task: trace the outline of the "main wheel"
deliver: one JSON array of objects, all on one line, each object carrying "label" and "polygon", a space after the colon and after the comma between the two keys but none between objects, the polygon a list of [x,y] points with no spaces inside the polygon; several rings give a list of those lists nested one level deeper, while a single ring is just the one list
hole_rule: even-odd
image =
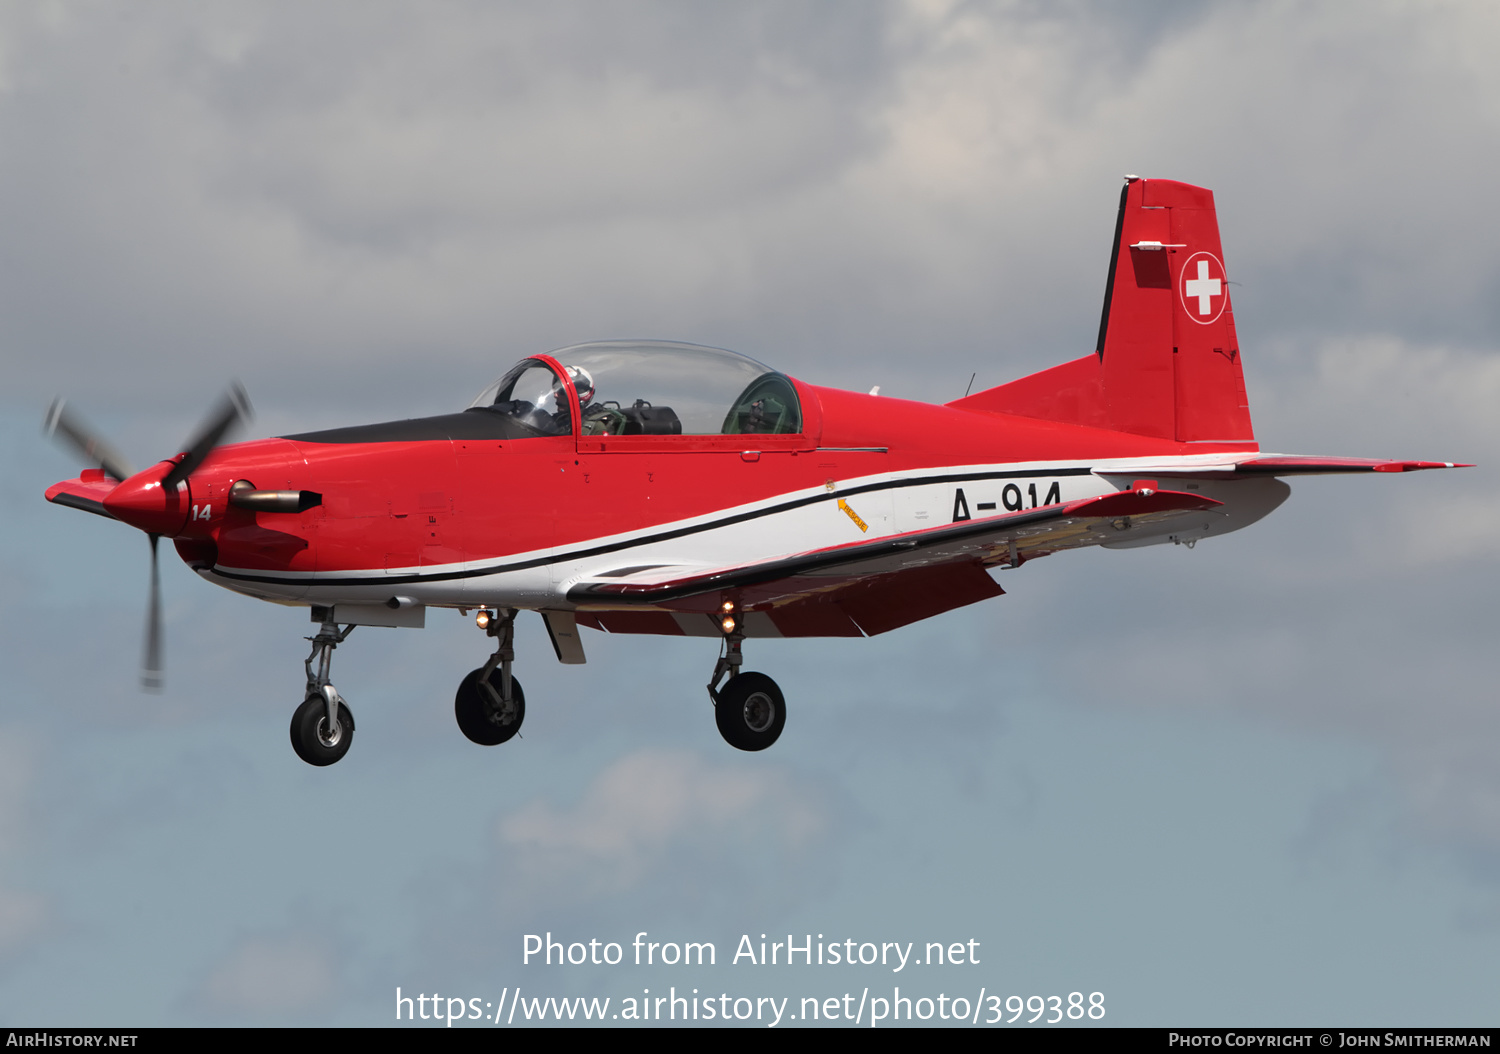
[{"label": "main wheel", "polygon": [[724,739],[732,746],[745,751],[763,750],[776,742],[785,725],[786,711],[783,695],[772,678],[760,673],[751,672],[741,674],[729,680],[719,692],[715,712],[717,726]]},{"label": "main wheel", "polygon": [[307,763],[316,766],[327,766],[339,761],[349,750],[355,728],[351,713],[341,701],[338,706],[335,726],[330,730],[328,726],[326,702],[320,693],[308,696],[293,714],[290,729],[291,743],[298,756]]},{"label": "main wheel", "polygon": [[[524,693],[517,678],[511,677],[513,712],[507,713],[490,698],[489,693],[481,691],[479,681],[482,669],[474,669],[461,682],[455,697],[455,715],[459,726],[466,737],[475,743],[488,746],[506,742],[518,732],[524,719],[525,707]],[[502,687],[502,673],[497,667],[487,679],[498,697]]]}]

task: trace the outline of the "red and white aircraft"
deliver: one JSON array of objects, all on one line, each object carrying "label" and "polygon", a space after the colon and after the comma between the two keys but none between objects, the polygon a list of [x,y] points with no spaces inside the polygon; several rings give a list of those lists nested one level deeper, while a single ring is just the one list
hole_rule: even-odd
[{"label": "red and white aircraft", "polygon": [[722,736],[738,749],[763,750],[782,733],[786,704],[771,677],[740,670],[745,638],[874,635],[1003,593],[989,572],[1075,547],[1185,544],[1245,527],[1275,509],[1290,492],[1278,476],[1454,467],[1451,463],[1264,455],[1253,436],[1212,193],[1183,183],[1128,177],[1122,194],[1096,349],[1082,358],[941,406],[808,385],[730,351],[672,343],[618,342],[582,345],[523,360],[460,413],[218,445],[248,407],[237,388],[183,453],[137,473],[58,402],[48,423],[100,466],[48,489],[48,500],[127,522],[152,538],[153,582],[145,668],[148,682],[159,681],[160,621],[154,546],[163,535],[204,579],[256,598],[309,607],[318,629],[307,664],[307,692],[291,723],[292,746],[309,764],[333,764],[349,749],[355,722],[328,676],[331,652],[355,626],[422,627],[428,607],[471,611],[499,646],[486,664],[463,679],[454,706],[461,730],[477,744],[511,739],[524,720],[524,692],[511,674],[513,621],[521,609],[540,612],[562,663],[586,661],[578,626],[616,633],[717,637],[722,649],[708,688]]}]

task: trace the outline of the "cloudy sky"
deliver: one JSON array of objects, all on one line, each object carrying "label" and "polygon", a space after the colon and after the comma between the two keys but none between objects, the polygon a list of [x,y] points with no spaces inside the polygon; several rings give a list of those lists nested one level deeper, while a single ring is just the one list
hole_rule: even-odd
[{"label": "cloudy sky", "polygon": [[[1500,13],[1486,4],[860,3],[26,4],[0,7],[0,589],[5,691],[0,709],[0,1021],[9,1024],[387,1024],[402,993],[639,996],[644,990],[801,997],[1103,994],[1108,1024],[1493,1024],[1500,955],[1500,719],[1493,664],[1500,448],[1500,223],[1492,188],[1500,157]],[[423,632],[361,629],[336,654],[334,676],[360,721],[351,755],[323,771],[295,759],[285,729],[302,690],[303,618],[213,588],[166,562],[167,690],[136,691],[148,548],[136,531],[44,503],[43,489],[81,467],[37,434],[46,401],[63,392],[139,463],[173,453],[231,377],[246,382],[264,435],[454,410],[522,355],[596,338],[660,337],[734,348],[811,382],[943,402],[1091,350],[1122,173],[1194,182],[1215,190],[1257,434],[1266,450],[1479,462],[1461,473],[1305,480],[1267,522],[1197,547],[1067,554],[1003,576],[1009,595],[872,640],[752,642],[748,661],[782,682],[791,716],[774,750],[745,756],[721,743],[703,693],[713,642],[587,635],[588,666],[558,667],[536,619],[521,625],[518,668],[531,708],[523,739],[484,751],[453,727],[451,692],[488,649],[470,623],[436,612]],[[909,969],[730,966],[741,935],[881,942],[977,941],[979,964]],[[545,967],[521,962],[525,933],[626,944],[643,930],[659,941],[714,941],[717,967]]]}]

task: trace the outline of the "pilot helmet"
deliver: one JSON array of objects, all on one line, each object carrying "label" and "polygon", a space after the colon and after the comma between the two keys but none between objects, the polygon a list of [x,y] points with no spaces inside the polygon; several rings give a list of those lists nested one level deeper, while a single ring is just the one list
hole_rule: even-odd
[{"label": "pilot helmet", "polygon": [[[593,398],[595,391],[592,375],[587,369],[579,366],[566,366],[564,370],[567,377],[573,385],[580,404],[586,406]],[[561,388],[560,384],[556,387]]]}]

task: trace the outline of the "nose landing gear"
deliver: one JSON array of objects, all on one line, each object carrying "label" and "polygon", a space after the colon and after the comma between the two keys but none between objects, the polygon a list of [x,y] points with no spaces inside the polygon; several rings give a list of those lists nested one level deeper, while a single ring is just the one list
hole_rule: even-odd
[{"label": "nose landing gear", "polygon": [[[726,635],[726,650],[717,663],[707,690],[715,705],[715,717],[718,730],[727,743],[740,750],[751,751],[765,750],[777,741],[784,727],[786,716],[784,697],[775,681],[767,675],[756,672],[741,673],[743,633],[737,629]],[[716,687],[727,672],[731,676],[721,689]]]},{"label": "nose landing gear", "polygon": [[[355,728],[352,715],[329,678],[332,651],[355,629],[352,624],[341,629],[332,621],[322,623],[317,636],[309,638],[314,647],[305,663],[307,686],[304,701],[293,714],[290,729],[291,744],[302,761],[315,766],[327,766],[339,761],[349,750]],[[312,670],[315,658],[318,662],[317,674]]]},{"label": "nose landing gear", "polygon": [[488,613],[483,624],[487,634],[499,639],[497,650],[482,668],[471,671],[460,684],[455,699],[455,716],[462,733],[474,743],[489,746],[506,742],[519,732],[525,713],[524,693],[519,682],[510,672],[514,656],[513,635],[516,610],[507,610],[502,618]]}]

